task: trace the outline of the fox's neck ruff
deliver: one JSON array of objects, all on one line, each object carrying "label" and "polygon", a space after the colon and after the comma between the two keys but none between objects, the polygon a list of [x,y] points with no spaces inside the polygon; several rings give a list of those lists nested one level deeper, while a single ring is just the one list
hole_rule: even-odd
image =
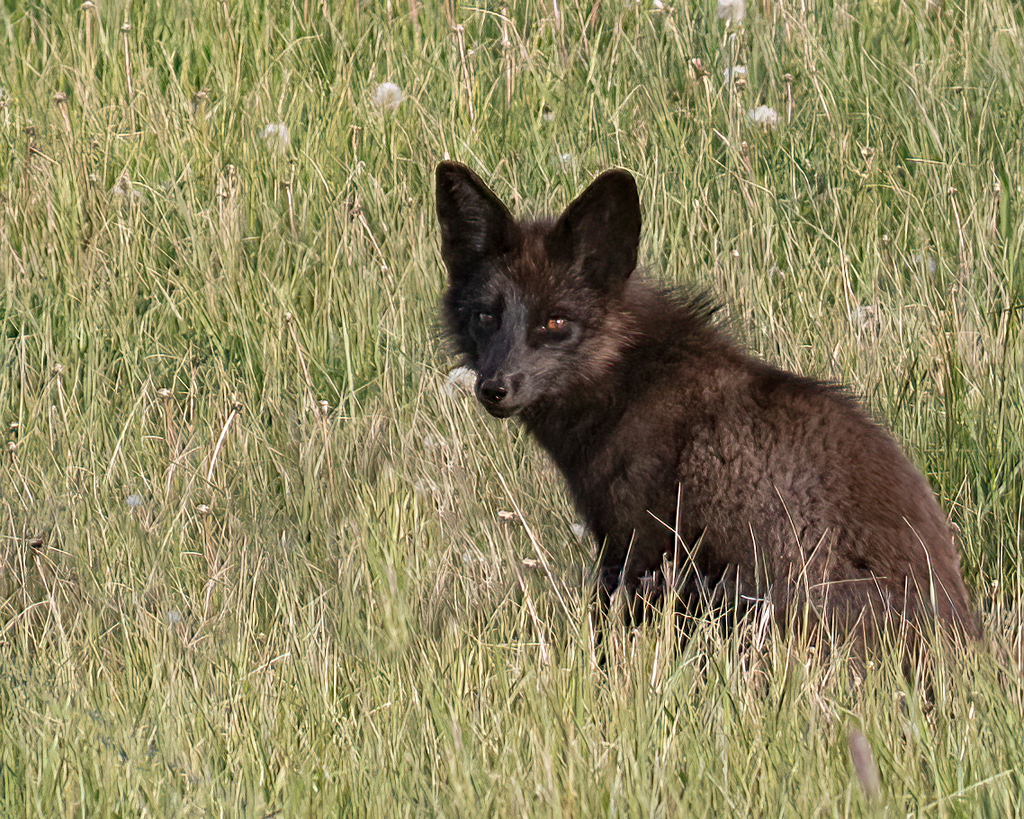
[{"label": "fox's neck ruff", "polygon": [[629,282],[622,296],[621,306],[609,314],[608,323],[591,331],[605,336],[603,365],[590,372],[584,386],[568,395],[546,401],[523,412],[522,419],[527,429],[549,453],[563,472],[586,461],[614,431],[627,408],[639,397],[658,383],[658,373],[668,365],[684,373],[688,365],[706,370],[712,348],[733,355],[740,352],[722,331],[715,327],[711,318],[716,308],[709,299],[701,295],[686,298],[657,288],[641,280]]}]

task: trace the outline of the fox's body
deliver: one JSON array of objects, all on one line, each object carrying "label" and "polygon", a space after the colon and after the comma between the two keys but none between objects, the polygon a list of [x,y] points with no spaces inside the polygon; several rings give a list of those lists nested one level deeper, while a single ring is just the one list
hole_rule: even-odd
[{"label": "fox's body", "polygon": [[639,203],[633,178],[621,170],[604,174],[555,221],[516,222],[489,189],[464,166],[444,162],[438,169],[438,206],[444,258],[451,278],[444,305],[449,332],[477,376],[476,395],[495,417],[517,415],[555,461],[599,546],[601,588],[606,597],[619,587],[632,598],[644,574],[660,570],[666,558],[687,581],[677,590],[691,606],[711,598],[770,600],[780,616],[797,604],[816,621],[823,618],[845,630],[859,623],[869,631],[887,617],[915,623],[932,614],[949,630],[976,634],[952,533],[928,483],[888,435],[845,392],[752,359],[712,323],[705,303],[680,298],[633,279],[640,226]]}]

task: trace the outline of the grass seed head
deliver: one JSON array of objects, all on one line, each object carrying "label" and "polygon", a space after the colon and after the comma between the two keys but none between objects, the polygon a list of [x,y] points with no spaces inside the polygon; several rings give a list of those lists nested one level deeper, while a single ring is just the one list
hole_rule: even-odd
[{"label": "grass seed head", "polygon": [[850,731],[849,740],[850,757],[860,784],[868,800],[872,802],[878,799],[880,792],[880,775],[870,744],[864,734],[856,728]]}]

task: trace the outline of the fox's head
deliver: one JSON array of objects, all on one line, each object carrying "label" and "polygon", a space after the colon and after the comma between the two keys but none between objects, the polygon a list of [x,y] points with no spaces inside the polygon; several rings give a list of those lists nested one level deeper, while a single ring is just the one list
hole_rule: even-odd
[{"label": "fox's head", "polygon": [[621,308],[628,279],[636,267],[641,221],[637,186],[626,170],[611,170],[600,175],[557,219],[517,222],[496,195],[467,166],[445,161],[436,168],[437,211],[441,229],[442,255],[450,276],[444,303],[448,331],[469,365],[477,372],[476,396],[496,418],[525,413],[568,400],[581,400],[601,383],[601,376],[619,360],[630,339],[629,315]]}]

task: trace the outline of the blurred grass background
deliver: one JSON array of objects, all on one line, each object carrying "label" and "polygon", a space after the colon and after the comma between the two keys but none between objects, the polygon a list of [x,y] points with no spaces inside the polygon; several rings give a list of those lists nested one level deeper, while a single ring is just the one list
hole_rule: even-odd
[{"label": "blurred grass background", "polygon": [[[1024,753],[1021,602],[1024,246],[1024,12],[1013,0],[751,0],[741,26],[720,19],[716,2],[449,2],[11,3],[0,9],[0,415],[6,446],[0,462],[0,812],[5,816],[411,816],[1021,816]],[[890,427],[929,477],[960,531],[964,571],[990,637],[984,651],[938,660],[930,697],[881,659],[862,676],[841,662],[756,632],[724,639],[710,623],[683,650],[660,624],[611,637],[607,666],[597,667],[585,608],[591,545],[581,541],[558,475],[516,426],[491,421],[452,383],[436,310],[443,282],[433,211],[432,167],[446,155],[470,164],[519,212],[559,210],[601,169],[620,164],[638,176],[646,221],[642,257],[654,278],[715,292],[737,337],[776,364],[849,384]],[[849,748],[865,737],[880,771],[881,791],[871,798]],[[774,110],[774,126],[751,120],[757,105]]]}]

